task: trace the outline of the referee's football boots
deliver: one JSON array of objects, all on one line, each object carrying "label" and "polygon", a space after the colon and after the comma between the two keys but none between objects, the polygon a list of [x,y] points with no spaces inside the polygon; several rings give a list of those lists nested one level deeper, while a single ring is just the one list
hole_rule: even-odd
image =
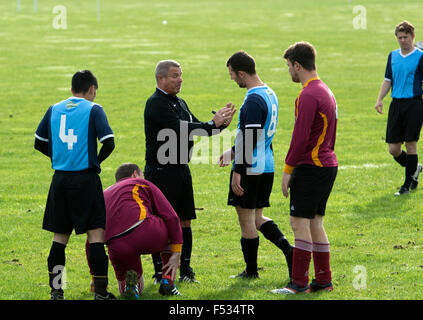
[{"label": "referee's football boots", "polygon": [[230,278],[235,279],[245,279],[249,280],[254,279],[258,279],[259,277],[259,276],[258,272],[254,273],[247,273],[247,272],[245,269],[244,271],[237,275],[231,275]]},{"label": "referee's football boots", "polygon": [[180,273],[179,281],[181,282],[194,283],[200,283],[198,282],[200,281],[196,280],[194,271],[193,270],[190,266],[188,269],[188,270],[182,273]]},{"label": "referee's football boots", "polygon": [[112,293],[108,292],[107,291],[105,295],[103,295],[96,293],[94,295],[94,300],[117,300],[117,299]]}]

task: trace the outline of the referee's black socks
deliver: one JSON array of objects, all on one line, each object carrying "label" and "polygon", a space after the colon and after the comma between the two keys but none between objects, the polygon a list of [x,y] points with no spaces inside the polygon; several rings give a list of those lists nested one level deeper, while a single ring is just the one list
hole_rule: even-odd
[{"label": "referee's black socks", "polygon": [[163,264],[161,259],[160,252],[158,253],[154,253],[151,255],[155,271],[153,278],[156,278],[157,282],[160,282],[162,278],[162,266]]},{"label": "referee's black socks", "polygon": [[182,276],[186,274],[188,274],[192,272],[192,270],[190,266],[190,260],[192,252],[192,231],[191,227],[182,227],[182,233],[183,241],[181,255],[180,275]]}]

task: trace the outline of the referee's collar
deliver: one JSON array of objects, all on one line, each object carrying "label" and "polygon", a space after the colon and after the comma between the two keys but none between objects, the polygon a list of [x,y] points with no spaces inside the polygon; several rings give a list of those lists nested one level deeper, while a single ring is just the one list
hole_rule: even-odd
[{"label": "referee's collar", "polygon": [[168,93],[161,89],[157,87],[156,88],[156,93],[158,93],[164,95],[170,99],[178,100],[178,97],[176,95],[174,96],[168,94]]},{"label": "referee's collar", "polygon": [[166,95],[169,96],[169,94],[160,88],[158,87],[156,87],[156,90],[160,91]]}]

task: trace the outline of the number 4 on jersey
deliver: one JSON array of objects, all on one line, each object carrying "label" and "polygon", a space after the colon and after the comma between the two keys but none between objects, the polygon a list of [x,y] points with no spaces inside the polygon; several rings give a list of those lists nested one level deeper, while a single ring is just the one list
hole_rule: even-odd
[{"label": "number 4 on jersey", "polygon": [[68,150],[73,150],[73,144],[76,143],[77,143],[77,135],[73,135],[74,131],[73,129],[68,129],[68,134],[66,134],[66,115],[61,115],[60,128],[59,136],[62,142],[68,144]]}]

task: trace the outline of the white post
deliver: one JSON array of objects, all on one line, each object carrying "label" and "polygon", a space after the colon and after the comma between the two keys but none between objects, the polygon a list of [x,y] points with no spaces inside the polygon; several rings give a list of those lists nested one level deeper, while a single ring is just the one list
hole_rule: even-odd
[{"label": "white post", "polygon": [[97,20],[99,21],[101,17],[100,8],[100,0],[97,0],[96,10],[97,12]]}]

